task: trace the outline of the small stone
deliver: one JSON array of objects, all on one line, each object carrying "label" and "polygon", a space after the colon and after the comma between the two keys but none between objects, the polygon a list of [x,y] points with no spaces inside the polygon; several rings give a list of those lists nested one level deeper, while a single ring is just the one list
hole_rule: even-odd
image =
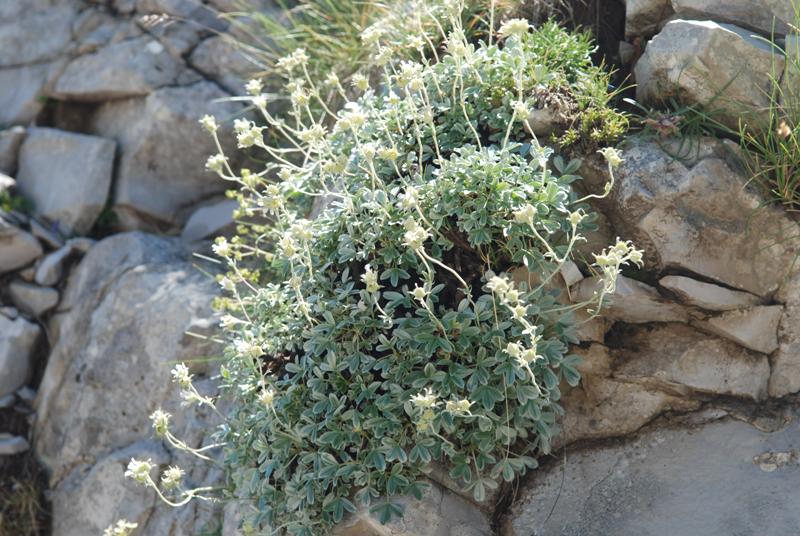
[{"label": "small stone", "polygon": [[201,207],[194,212],[189,218],[182,232],[181,237],[183,241],[191,243],[205,238],[218,236],[226,232],[230,233],[235,225],[232,212],[238,208],[238,202],[234,200],[225,200],[214,204]]},{"label": "small stone", "polygon": [[750,307],[759,304],[760,300],[758,296],[745,292],[731,290],[720,286],[681,276],[666,276],[659,281],[660,286],[676,294],[681,302],[704,309],[714,311],[726,311]]},{"label": "small stone", "polygon": [[34,202],[36,213],[59,225],[67,235],[74,232],[81,234],[89,231],[105,205],[111,182],[112,167],[114,160],[115,145],[113,141],[93,136],[37,127],[30,129],[20,151],[19,168],[17,179],[20,192]]},{"label": "small stone", "polygon": [[201,42],[193,51],[188,61],[196,69],[217,82],[225,89],[233,94],[243,94],[246,81],[251,77],[257,68],[252,61],[248,59],[240,47],[231,36],[212,36]]},{"label": "small stone", "polygon": [[219,32],[224,31],[227,27],[227,23],[218,17],[214,10],[194,0],[137,0],[136,12],[141,13],[153,13],[169,15],[181,20],[190,21],[204,29]]},{"label": "small stone", "polygon": [[38,240],[30,234],[8,223],[2,218],[0,218],[0,274],[20,268],[30,263],[42,255],[43,250]]},{"label": "small stone", "polygon": [[0,456],[9,456],[22,453],[27,451],[31,448],[28,442],[24,437],[16,436],[9,439],[0,439]]},{"label": "small stone", "polygon": [[44,286],[52,286],[61,281],[63,274],[65,264],[73,252],[73,248],[69,244],[43,257],[37,266],[34,279],[37,284]]},{"label": "small stone", "polygon": [[567,287],[571,287],[577,283],[584,279],[584,277],[576,263],[572,261],[566,261],[563,265],[560,271],[565,284]]},{"label": "small stone", "polygon": [[8,292],[11,299],[18,308],[24,312],[32,316],[37,318],[57,305],[59,298],[59,293],[54,289],[46,287],[42,287],[21,281],[16,280],[11,282],[8,288]]},{"label": "small stone", "polygon": [[20,317],[12,320],[0,315],[0,372],[0,397],[13,393],[28,381],[31,371],[31,359],[41,331],[39,326]]},{"label": "small stone", "polygon": [[27,403],[31,403],[35,400],[37,392],[29,386],[25,386],[16,391],[16,395],[19,399]]},{"label": "small stone", "polygon": [[730,340],[742,346],[768,355],[778,348],[777,330],[783,311],[783,306],[777,305],[775,306],[758,306],[744,310],[727,312],[717,316],[711,317],[703,321],[692,322],[695,326]]},{"label": "small stone", "polygon": [[18,310],[14,307],[8,306],[0,307],[0,315],[5,316],[5,317],[13,320],[19,316]]},{"label": "small stone", "polygon": [[[654,288],[644,283],[619,275],[617,281],[615,292],[605,297],[600,313],[603,317],[611,320],[632,323],[663,322],[688,322],[688,314],[682,306],[664,299]],[[583,280],[570,290],[573,302],[577,303],[592,300],[595,292],[602,288],[602,281],[597,277],[591,277]]]},{"label": "small stone", "polygon": [[641,36],[644,37],[650,36],[656,33],[661,23],[669,18],[674,12],[670,0],[625,0],[626,11],[625,36],[630,39]]},{"label": "small stone", "polygon": [[31,218],[29,223],[31,233],[37,238],[51,248],[56,249],[61,248],[64,244],[64,240],[57,228],[57,224],[52,224],[48,226],[41,223],[35,218]]},{"label": "small stone", "polygon": [[25,136],[25,129],[20,126],[15,126],[8,129],[0,131],[0,173],[4,173],[10,175],[16,174],[18,150]]},{"label": "small stone", "polygon": [[16,398],[14,394],[8,394],[0,398],[0,409],[6,409],[12,407],[16,401]]}]

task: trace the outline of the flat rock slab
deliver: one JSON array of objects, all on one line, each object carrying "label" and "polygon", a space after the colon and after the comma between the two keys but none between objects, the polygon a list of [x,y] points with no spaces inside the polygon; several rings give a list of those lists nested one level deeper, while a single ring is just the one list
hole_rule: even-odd
[{"label": "flat rock slab", "polygon": [[634,440],[568,452],[566,464],[558,462],[534,473],[505,519],[502,534],[506,536],[577,536],[600,535],[629,536],[730,536],[734,535],[785,536],[800,533],[800,500],[797,489],[800,467],[795,463],[767,463],[773,459],[797,459],[797,446],[800,442],[800,429],[795,422],[778,432],[765,433],[744,422],[725,419],[694,428],[651,428]]},{"label": "flat rock slab", "polygon": [[759,304],[760,300],[757,296],[744,292],[731,290],[721,286],[703,282],[685,276],[667,276],[659,279],[659,285],[663,288],[674,293],[681,302],[710,311],[726,311],[746,308]]},{"label": "flat rock slab", "polygon": [[30,128],[20,151],[17,181],[19,191],[34,203],[36,213],[55,223],[67,234],[84,234],[90,230],[105,204],[110,188],[115,149],[114,142],[106,139],[49,128]]},{"label": "flat rock slab", "polygon": [[696,326],[732,341],[742,346],[761,353],[769,354],[778,348],[778,341],[777,334],[779,323],[783,314],[783,306],[776,305],[772,306],[757,306],[749,309],[726,312],[695,323]]},{"label": "flat rock slab", "polygon": [[85,101],[99,101],[146,95],[158,87],[174,84],[184,66],[182,61],[169,53],[162,44],[147,35],[106,46],[96,52],[78,57],[70,62],[55,83],[51,95],[58,99]]},{"label": "flat rock slab", "polygon": [[736,396],[761,400],[766,398],[770,369],[768,357],[745,349],[727,340],[703,333],[682,324],[664,324],[623,330],[616,334],[621,347],[613,350],[613,377],[637,383],[686,397],[693,392]]}]

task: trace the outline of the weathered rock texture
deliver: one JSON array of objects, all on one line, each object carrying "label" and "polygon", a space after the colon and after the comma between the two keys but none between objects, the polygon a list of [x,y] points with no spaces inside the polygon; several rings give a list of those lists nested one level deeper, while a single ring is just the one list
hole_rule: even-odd
[{"label": "weathered rock texture", "polygon": [[720,109],[724,112],[720,119],[734,129],[738,129],[740,117],[748,121],[766,122],[765,111],[769,108],[770,74],[783,72],[784,56],[775,53],[771,46],[740,27],[708,21],[673,20],[650,42],[635,67],[637,101],[647,104],[660,104],[670,97],[676,97],[689,104],[699,104],[711,109]]},{"label": "weathered rock texture", "polygon": [[[582,536],[592,534],[612,534],[619,536],[686,534],[725,536],[733,534],[756,534],[768,536],[782,536],[800,531],[800,512],[796,509],[797,443],[800,437],[796,423],[771,433],[759,429],[747,422],[727,418],[697,426],[653,426],[632,440],[611,443],[593,448],[567,451],[565,464],[556,459],[547,469],[537,472],[520,494],[516,504],[506,518],[502,534],[506,536]],[[787,460],[781,466],[769,460]]]},{"label": "weathered rock texture", "polygon": [[[162,405],[180,417],[174,433],[195,444],[201,441],[203,427],[210,426],[202,412],[177,410],[177,391],[171,383],[169,371],[175,362],[208,355],[213,351],[208,342],[185,334],[189,331],[207,334],[216,322],[209,306],[215,291],[213,282],[194,268],[176,241],[139,233],[114,235],[93,247],[70,277],[59,310],[51,320],[51,331],[56,341],[50,356],[37,403],[36,450],[49,472],[54,490],[54,512],[60,517],[54,535],[85,535],[89,526],[101,530],[116,518],[138,511],[131,519],[148,528],[157,521],[164,529],[143,532],[155,534],[195,534],[177,522],[188,514],[177,510],[167,519],[158,522],[161,507],[154,507],[152,494],[135,490],[133,484],[121,477],[131,453],[157,451],[162,453],[153,458],[165,463],[177,457],[151,440],[149,413]],[[189,478],[202,480],[208,468],[199,467]],[[75,504],[76,494],[84,499]]]}]

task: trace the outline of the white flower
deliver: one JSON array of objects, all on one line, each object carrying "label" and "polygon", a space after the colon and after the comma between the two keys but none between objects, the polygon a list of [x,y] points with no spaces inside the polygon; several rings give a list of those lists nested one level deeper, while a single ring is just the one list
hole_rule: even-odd
[{"label": "white flower", "polygon": [[325,128],[319,124],[314,124],[313,126],[303,130],[299,132],[298,136],[303,142],[310,143],[317,142],[323,139],[327,133]]},{"label": "white flower", "polygon": [[580,211],[575,211],[570,213],[568,218],[570,222],[573,227],[577,227],[580,223],[585,217],[585,215],[581,214]]},{"label": "white flower", "polygon": [[535,207],[530,204],[527,204],[522,207],[514,212],[514,220],[518,223],[523,223],[527,224],[532,225],[535,219],[538,215],[538,212]]},{"label": "white flower", "polygon": [[399,206],[404,210],[409,210],[413,208],[417,205],[417,201],[418,193],[417,189],[412,186],[408,186],[402,194],[401,193]]},{"label": "white flower", "polygon": [[213,133],[217,131],[218,126],[214,117],[210,115],[204,115],[199,122],[209,133]]},{"label": "white flower", "polygon": [[228,292],[234,292],[236,288],[235,285],[231,279],[225,276],[220,279],[219,284],[222,289]]},{"label": "white flower", "polygon": [[173,382],[177,383],[180,387],[185,388],[190,387],[192,380],[192,376],[189,372],[188,367],[183,363],[177,363],[171,372],[173,378]]},{"label": "white flower", "polygon": [[151,459],[143,460],[136,460],[135,458],[131,458],[124,476],[133,479],[141,484],[148,485],[150,482],[150,473],[153,467],[152,461]]},{"label": "white flower", "polygon": [[620,152],[616,149],[612,147],[605,147],[597,152],[601,153],[611,168],[616,168],[624,161],[622,157]]},{"label": "white flower", "polygon": [[417,285],[410,293],[414,298],[423,303],[429,292],[424,288]]},{"label": "white flower", "polygon": [[126,520],[119,520],[115,525],[111,525],[104,530],[103,536],[130,536],[134,530],[138,527],[138,523],[129,522]]},{"label": "white flower", "polygon": [[263,88],[263,85],[261,81],[256,79],[250,79],[245,86],[245,89],[250,95],[255,96],[260,94]]},{"label": "white flower", "polygon": [[520,345],[516,343],[509,342],[507,345],[505,350],[507,354],[513,358],[517,358],[521,356],[522,352],[522,349]]},{"label": "white flower", "polygon": [[404,234],[404,240],[402,244],[417,252],[422,249],[425,241],[430,237],[430,233],[419,225],[414,220],[408,219],[404,224],[406,231]]},{"label": "white flower", "polygon": [[227,160],[225,156],[221,154],[216,154],[208,157],[205,167],[210,171],[220,174],[223,172],[224,166]]},{"label": "white flower", "polygon": [[152,422],[152,426],[155,430],[156,436],[161,437],[165,436],[168,431],[171,414],[162,410],[160,407],[149,416]]},{"label": "white flower", "polygon": [[446,410],[454,414],[463,415],[470,413],[470,408],[472,404],[469,400],[465,399],[461,399],[459,400],[450,400],[446,402]]},{"label": "white flower", "polygon": [[505,278],[500,276],[494,275],[488,280],[487,286],[491,291],[499,295],[503,299],[505,298],[508,291],[512,288],[510,282]]},{"label": "white flower", "polygon": [[227,330],[238,324],[243,322],[241,320],[229,314],[221,316],[220,323],[220,327]]},{"label": "white flower", "polygon": [[530,25],[527,20],[519,18],[515,18],[509,20],[502,24],[498,32],[501,38],[506,38],[510,36],[521,36],[527,34],[530,28]]},{"label": "white flower", "polygon": [[252,101],[253,103],[258,109],[263,110],[266,108],[267,102],[267,96],[263,94],[253,96]]},{"label": "white flower", "polygon": [[164,489],[169,490],[176,488],[179,486],[185,473],[180,467],[176,466],[171,466],[165,470],[162,476],[161,481],[162,485]]},{"label": "white flower", "polygon": [[270,407],[273,405],[275,397],[275,391],[271,388],[262,390],[258,396],[258,399],[261,404],[266,407]]},{"label": "white flower", "polygon": [[241,119],[236,119],[234,122],[234,129],[237,135],[238,148],[248,148],[254,145],[263,145],[263,127],[257,127],[254,122]]},{"label": "white flower", "polygon": [[308,242],[314,237],[311,231],[311,225],[309,221],[304,219],[300,219],[291,226],[290,231],[293,237],[298,240]]},{"label": "white flower", "polygon": [[527,311],[527,307],[523,306],[525,305],[518,304],[511,309],[513,317],[516,319],[520,319],[524,318]]},{"label": "white flower", "polygon": [[524,101],[515,101],[513,104],[513,108],[516,118],[521,121],[525,120],[530,114],[530,109]]},{"label": "white flower", "polygon": [[361,281],[365,283],[367,292],[372,293],[377,293],[381,287],[378,283],[378,274],[371,269],[370,265],[366,265],[364,275],[363,273],[361,277]]},{"label": "white flower", "polygon": [[298,88],[291,92],[291,102],[296,106],[301,107],[307,105],[310,99],[308,92],[301,88]]},{"label": "white flower", "polygon": [[304,65],[308,62],[309,58],[305,50],[301,48],[302,49],[297,49],[289,55],[279,59],[276,64],[277,67],[284,69],[288,72],[292,71],[296,68]]},{"label": "white flower", "polygon": [[415,406],[422,409],[429,409],[435,407],[438,403],[438,398],[436,394],[434,394],[430,388],[426,388],[421,394],[418,394],[411,397],[410,402]]},{"label": "white flower", "polygon": [[538,360],[543,358],[541,355],[537,354],[537,350],[534,346],[533,348],[525,349],[521,354],[518,359],[527,364],[531,364]]},{"label": "white flower", "polygon": [[339,85],[339,79],[335,72],[330,72],[326,78],[324,82],[325,85],[334,87],[338,85]]},{"label": "white flower", "polygon": [[230,257],[232,250],[229,242],[223,237],[219,237],[212,246],[212,251],[217,255],[221,257],[226,258]]},{"label": "white flower", "polygon": [[399,156],[398,150],[392,147],[390,148],[380,147],[377,152],[378,156],[383,159],[389,161],[395,161]]},{"label": "white flower", "polygon": [[367,77],[360,73],[357,73],[352,76],[351,81],[352,86],[362,91],[366,91],[369,87],[369,81]]},{"label": "white flower", "polygon": [[289,235],[285,235],[278,243],[278,245],[281,249],[284,256],[291,258],[295,256],[298,252],[297,246],[293,238]]}]

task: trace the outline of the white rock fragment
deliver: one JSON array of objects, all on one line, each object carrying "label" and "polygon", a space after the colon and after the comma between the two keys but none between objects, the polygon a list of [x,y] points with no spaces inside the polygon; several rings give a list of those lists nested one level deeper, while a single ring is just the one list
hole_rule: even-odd
[{"label": "white rock fragment", "polygon": [[693,322],[695,326],[730,340],[742,346],[761,353],[770,354],[778,348],[777,330],[783,311],[783,306],[775,305],[773,306],[758,306],[743,310],[726,312],[702,321]]},{"label": "white rock fragment", "polygon": [[35,237],[0,218],[0,274],[21,268],[30,263],[42,255],[43,250],[39,242]]},{"label": "white rock fragment", "polygon": [[0,439],[0,456],[9,456],[26,452],[30,447],[29,442],[23,437],[19,436],[15,436],[7,439]]},{"label": "white rock fragment", "polygon": [[24,312],[34,317],[39,317],[56,306],[59,300],[59,294],[57,290],[47,287],[43,287],[18,280],[13,280],[8,287],[8,293],[15,306]]},{"label": "white rock fragment", "polygon": [[20,317],[12,320],[4,316],[0,316],[0,372],[0,397],[13,393],[27,382],[31,374],[33,353],[41,331],[39,326]]},{"label": "white rock fragment", "polygon": [[760,303],[759,297],[746,292],[731,290],[721,286],[703,282],[683,276],[667,276],[660,279],[659,285],[664,288],[676,294],[679,300],[686,304],[712,311],[726,311],[750,307]]}]

